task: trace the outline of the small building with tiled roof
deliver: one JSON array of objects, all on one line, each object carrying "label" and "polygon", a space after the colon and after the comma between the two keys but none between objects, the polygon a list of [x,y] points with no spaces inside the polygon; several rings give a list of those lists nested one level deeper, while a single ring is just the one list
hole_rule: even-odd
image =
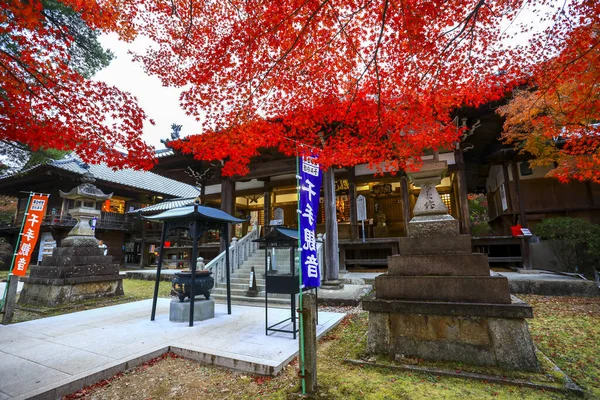
[{"label": "small building with tiled roof", "polygon": [[[71,200],[60,198],[59,191],[68,191],[79,185],[84,174],[89,173],[97,180],[93,183],[105,193],[113,193],[113,197],[98,205],[101,210],[101,217],[97,224],[96,236],[108,246],[108,254],[113,256],[115,262],[122,264],[140,264],[145,253],[149,253],[158,238],[155,232],[157,228],[141,220],[138,215],[130,212],[145,207],[152,206],[165,200],[197,197],[200,192],[198,188],[148,171],[140,171],[126,168],[115,170],[103,164],[89,165],[72,156],[57,160],[52,160],[0,178],[0,194],[18,198],[18,208],[13,223],[8,226],[0,227],[0,235],[8,239],[11,243],[15,242],[26,205],[29,192],[44,193],[50,194],[47,214],[42,225],[40,243],[54,240],[59,244],[76,222],[66,211],[72,207]],[[36,263],[38,255],[37,249],[31,262]]]}]

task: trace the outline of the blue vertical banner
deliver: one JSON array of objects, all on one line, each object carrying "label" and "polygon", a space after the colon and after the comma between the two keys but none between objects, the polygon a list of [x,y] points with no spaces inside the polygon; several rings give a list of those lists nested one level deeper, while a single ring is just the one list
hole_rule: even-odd
[{"label": "blue vertical banner", "polygon": [[315,158],[307,157],[302,157],[301,166],[299,173],[300,178],[299,193],[299,209],[300,219],[299,228],[301,252],[302,284],[307,288],[320,286],[320,271],[317,253],[316,228],[322,178],[322,173],[317,163]]}]

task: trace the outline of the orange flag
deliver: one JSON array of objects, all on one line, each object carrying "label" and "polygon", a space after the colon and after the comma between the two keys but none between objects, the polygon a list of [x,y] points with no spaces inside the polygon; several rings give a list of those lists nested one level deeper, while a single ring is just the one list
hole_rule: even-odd
[{"label": "orange flag", "polygon": [[47,209],[48,195],[33,195],[30,200],[29,207],[24,217],[25,219],[21,234],[21,239],[18,250],[14,260],[13,269],[13,274],[19,276],[24,276],[27,271],[31,257],[37,242],[41,225]]}]

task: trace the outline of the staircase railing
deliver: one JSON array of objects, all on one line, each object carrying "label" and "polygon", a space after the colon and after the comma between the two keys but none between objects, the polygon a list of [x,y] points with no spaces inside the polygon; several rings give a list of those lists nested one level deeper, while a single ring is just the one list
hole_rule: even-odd
[{"label": "staircase railing", "polygon": [[[260,228],[258,224],[254,224],[251,231],[241,239],[233,238],[231,243],[227,251],[229,251],[230,267],[230,273],[233,273],[235,269],[238,269],[258,247],[258,243],[252,242],[260,237]],[[215,281],[215,288],[226,282],[226,263],[225,250],[216,257],[206,264],[205,268],[213,272],[213,276]]]}]

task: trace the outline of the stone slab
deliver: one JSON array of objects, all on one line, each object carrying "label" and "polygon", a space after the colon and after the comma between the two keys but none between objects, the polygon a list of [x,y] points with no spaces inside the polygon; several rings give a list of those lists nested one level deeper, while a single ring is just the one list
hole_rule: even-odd
[{"label": "stone slab", "polygon": [[[72,257],[77,256],[104,256],[104,249],[98,247],[97,245],[93,247],[58,247],[53,250],[53,256],[65,257],[68,256]],[[44,265],[44,262],[41,263]]]},{"label": "stone slab", "polygon": [[68,283],[69,279],[59,280],[53,284],[44,283],[45,280],[37,280],[32,278],[28,278],[25,283],[19,298],[19,304],[35,304],[45,306],[53,306],[64,303],[92,298],[123,295],[122,277],[119,275],[111,277],[91,277],[77,279],[81,282]]},{"label": "stone slab", "polygon": [[434,249],[436,254],[472,254],[471,239],[471,235],[457,235],[453,236],[439,237],[434,239],[427,237],[407,237],[399,238],[398,244],[399,246],[399,254],[404,255],[430,255]]},{"label": "stone slab", "polygon": [[420,358],[429,360],[461,362],[474,365],[495,366],[511,370],[538,371],[538,365],[533,344],[527,328],[527,322],[523,319],[511,319],[476,317],[423,315],[417,314],[370,312],[367,348],[371,353]]},{"label": "stone slab", "polygon": [[408,233],[409,237],[422,237],[433,238],[458,236],[460,233],[459,222],[450,216],[448,215],[439,216],[435,215],[428,216],[416,216],[408,223]]},{"label": "stone slab", "polygon": [[476,253],[471,254],[457,254],[435,255],[394,255],[388,257],[388,274],[402,276],[426,276],[430,275],[447,276],[490,276],[487,255]]},{"label": "stone slab", "polygon": [[[298,354],[298,341],[286,334],[265,335],[264,318],[264,305],[253,307],[233,305],[232,314],[228,315],[224,304],[215,304],[215,318],[196,323],[193,327],[169,321],[170,299],[158,299],[156,321],[150,321],[151,300],[147,300],[90,310],[0,327],[0,391],[13,399],[55,399],[112,376],[116,373],[133,367],[169,351],[210,364],[258,374],[275,375]],[[319,312],[318,336],[320,337],[339,323],[346,314],[327,312]],[[60,354],[63,372],[56,369],[58,359],[53,359],[39,358],[34,362],[23,357],[31,357],[30,344],[34,344],[38,353],[51,354],[52,349],[67,348]],[[275,320],[284,319],[289,313],[289,309],[269,309],[269,318]],[[91,366],[81,362],[86,351],[94,362]],[[73,358],[69,357],[72,349],[77,349]],[[78,327],[71,332],[63,328]],[[240,348],[244,349],[244,355],[237,352]],[[108,349],[107,342],[112,344]]]},{"label": "stone slab", "polygon": [[86,264],[69,266],[54,265],[36,266],[32,266],[30,269],[30,276],[33,278],[45,278],[56,279],[102,275],[114,275],[119,274],[119,267],[117,264],[113,264],[112,259],[104,261],[110,261],[109,263],[101,264],[96,264],[92,262]]},{"label": "stone slab", "polygon": [[533,318],[533,311],[530,306],[517,298],[513,296],[511,304],[468,303],[454,302],[412,301],[375,299],[373,296],[369,296],[361,302],[363,310],[367,311],[382,312],[394,312],[414,314],[477,317],[510,318]]},{"label": "stone slab", "polygon": [[[188,298],[183,302],[173,299],[170,304],[169,320],[173,322],[189,322],[190,310],[191,303]],[[202,321],[215,317],[215,303],[213,299],[194,300],[194,308],[193,321]]]},{"label": "stone slab", "polygon": [[487,277],[417,276],[400,276],[382,275],[375,278],[376,299],[390,299],[424,301],[458,302],[477,303],[494,303],[507,304],[511,303],[508,281],[505,277]]}]

